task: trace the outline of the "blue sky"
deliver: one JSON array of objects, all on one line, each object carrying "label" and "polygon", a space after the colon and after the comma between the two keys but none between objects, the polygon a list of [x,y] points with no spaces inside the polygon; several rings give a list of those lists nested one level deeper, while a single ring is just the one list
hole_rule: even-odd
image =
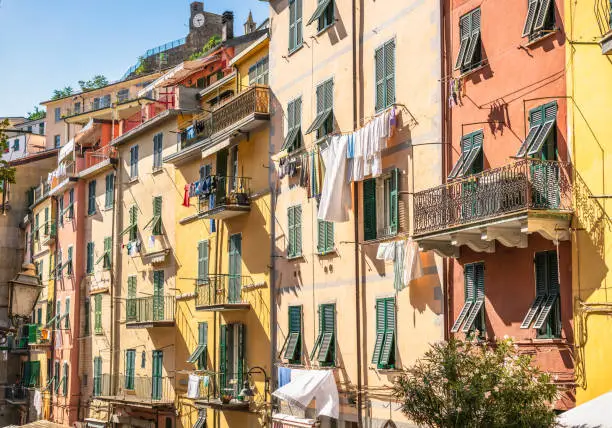
[{"label": "blue sky", "polygon": [[[77,80],[87,80],[96,74],[103,74],[111,81],[120,79],[127,69],[148,49],[185,36],[188,32],[189,6],[192,0],[0,0],[0,116],[20,116],[32,111],[35,105],[50,98],[54,89],[70,86],[78,90]],[[205,10],[220,14],[226,10],[233,10],[235,17],[235,35],[243,34],[243,23],[251,9],[255,20],[259,25],[268,15],[268,3],[257,0],[203,0]]]}]

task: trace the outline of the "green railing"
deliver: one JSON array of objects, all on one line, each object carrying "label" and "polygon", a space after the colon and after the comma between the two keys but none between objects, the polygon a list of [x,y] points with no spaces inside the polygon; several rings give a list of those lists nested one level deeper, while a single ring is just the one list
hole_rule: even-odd
[{"label": "green railing", "polygon": [[175,321],[175,296],[160,296],[154,295],[154,296],[135,298],[128,298],[126,301],[126,323],[133,324],[153,322],[171,322]]}]

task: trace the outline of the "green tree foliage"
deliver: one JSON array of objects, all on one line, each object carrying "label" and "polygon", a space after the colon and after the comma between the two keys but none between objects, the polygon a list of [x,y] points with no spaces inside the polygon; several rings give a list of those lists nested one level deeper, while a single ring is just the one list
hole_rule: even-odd
[{"label": "green tree foliage", "polygon": [[77,82],[83,92],[92,90],[100,88],[108,85],[109,83],[106,77],[102,75],[95,75],[91,80],[85,81],[81,80]]},{"label": "green tree foliage", "polygon": [[218,35],[213,35],[203,47],[200,51],[197,52],[192,54],[189,58],[189,60],[195,60],[203,56],[210,51],[216,47],[221,43],[221,37]]},{"label": "green tree foliage", "polygon": [[53,94],[51,100],[55,100],[63,98],[72,95],[74,92],[73,88],[69,86],[67,86],[62,89],[57,89],[53,91]]},{"label": "green tree foliage", "polygon": [[46,117],[46,111],[42,110],[39,109],[36,105],[35,108],[33,112],[28,112],[27,115],[27,119],[30,120],[36,120],[41,119]]},{"label": "green tree foliage", "polygon": [[532,364],[531,357],[518,352],[518,348],[511,339],[506,338],[491,346],[474,341],[463,341],[453,340],[432,345],[425,355],[394,382],[394,396],[401,401],[401,411],[419,426],[443,428],[551,427],[555,425],[555,414],[551,406],[557,396],[557,390],[549,375],[541,372]]},{"label": "green tree foliage", "polygon": [[134,72],[137,76],[138,75],[144,74],[149,72],[149,69],[148,64],[143,56],[138,57],[138,65]]},{"label": "green tree foliage", "polygon": [[[2,197],[0,201],[0,204],[2,204],[2,212],[4,209],[4,205],[6,198],[4,191],[4,189],[7,183],[15,183],[15,168],[10,166],[8,162],[0,158],[0,192],[2,192]],[[0,153],[4,153],[9,147],[8,139],[6,134],[4,131],[9,125],[8,119],[4,119],[6,120],[0,122]]]}]

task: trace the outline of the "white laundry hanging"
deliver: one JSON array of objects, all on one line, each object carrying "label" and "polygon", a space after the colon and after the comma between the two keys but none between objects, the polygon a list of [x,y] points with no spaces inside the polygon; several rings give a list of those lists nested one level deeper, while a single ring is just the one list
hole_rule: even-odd
[{"label": "white laundry hanging", "polygon": [[331,137],[326,148],[321,151],[321,156],[325,166],[325,173],[319,205],[318,216],[320,220],[335,222],[345,222],[349,220],[348,213],[350,206],[350,184],[346,179],[346,175],[345,171],[347,162],[346,154],[348,141],[348,135]]},{"label": "white laundry hanging", "polygon": [[412,281],[424,276],[424,274],[420,256],[420,251],[417,243],[411,239],[406,240],[404,270],[404,284],[408,285]]}]

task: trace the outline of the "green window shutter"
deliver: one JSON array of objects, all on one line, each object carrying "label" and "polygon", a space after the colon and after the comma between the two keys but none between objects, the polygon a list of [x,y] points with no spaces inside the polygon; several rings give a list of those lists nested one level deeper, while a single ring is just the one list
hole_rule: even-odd
[{"label": "green window shutter", "polygon": [[302,45],[302,0],[290,0],[289,5],[289,50],[290,52]]},{"label": "green window shutter", "polygon": [[288,318],[289,322],[288,331],[288,337],[284,355],[284,358],[288,360],[292,363],[299,363],[301,354],[302,309],[302,306],[289,306],[288,311]]},{"label": "green window shutter", "polygon": [[525,23],[522,33],[522,37],[525,37],[531,34],[536,15],[536,11],[540,0],[529,0]]},{"label": "green window shutter", "polygon": [[114,203],[114,174],[111,173],[106,176],[105,181],[105,208],[112,208]]},{"label": "green window shutter", "polygon": [[389,195],[390,206],[389,209],[389,223],[390,227],[389,234],[396,234],[398,230],[399,216],[398,210],[399,188],[399,170],[396,168],[391,171],[391,177]]},{"label": "green window shutter", "polygon": [[375,105],[376,111],[380,111],[386,107],[386,103],[385,98],[386,94],[385,83],[385,79],[386,75],[384,65],[385,67],[385,60],[384,56],[385,50],[383,46],[375,51],[375,92],[376,96]]},{"label": "green window shutter", "polygon": [[49,233],[49,208],[45,206],[44,213],[45,226],[44,228],[45,234],[48,235]]},{"label": "green window shutter", "polygon": [[130,209],[130,225],[129,240],[132,241],[136,240],[138,236],[137,221],[138,214],[136,206],[132,206]]},{"label": "green window shutter", "polygon": [[34,387],[39,386],[40,366],[40,361],[31,361],[30,364],[30,372],[31,372],[29,381],[29,385],[30,387]]},{"label": "green window shutter", "polygon": [[238,332],[238,357],[237,372],[236,377],[238,380],[237,388],[239,392],[241,390],[244,384],[245,369],[247,365],[246,358],[246,325],[241,323],[237,324]]},{"label": "green window shutter", "polygon": [[162,235],[162,223],[161,219],[162,213],[162,196],[156,196],[153,200],[153,209],[154,223],[152,229],[153,235]]},{"label": "green window shutter", "polygon": [[72,263],[73,257],[73,248],[74,247],[70,246],[67,251],[68,252],[67,269],[67,273],[68,275],[72,275],[73,271]]},{"label": "green window shutter", "polygon": [[94,296],[94,325],[95,333],[98,334],[102,333],[102,294],[98,294]]},{"label": "green window shutter", "polygon": [[384,329],[385,335],[379,363],[383,368],[389,368],[393,366],[395,362],[395,308],[395,298],[386,298],[382,303],[385,308],[385,322]]},{"label": "green window shutter", "polygon": [[241,290],[242,256],[242,234],[235,234],[230,236],[229,249],[229,277],[228,300],[229,303],[237,303],[242,301]]},{"label": "green window shutter", "polygon": [[198,358],[198,368],[201,370],[205,370],[207,367],[207,355],[208,331],[208,322],[202,322],[198,324],[198,342],[200,347],[201,345],[202,350]]},{"label": "green window shutter", "polygon": [[64,363],[63,368],[63,377],[62,381],[63,391],[63,395],[66,396],[68,395],[69,380],[69,376],[68,363]]},{"label": "green window shutter", "polygon": [[385,315],[386,306],[383,299],[377,299],[376,304],[376,338],[374,346],[374,350],[371,362],[373,364],[379,364],[382,347],[384,340],[386,322]]},{"label": "green window shutter", "polygon": [[208,278],[209,266],[209,241],[205,240],[198,243],[198,280],[205,280]]},{"label": "green window shutter", "polygon": [[89,183],[88,204],[88,214],[90,215],[95,213],[96,211],[96,203],[95,199],[96,195],[96,181],[94,180]]},{"label": "green window shutter", "polygon": [[295,227],[294,231],[295,235],[294,244],[295,242],[295,250],[294,252],[296,256],[302,255],[302,209],[301,205],[299,205],[294,207]]},{"label": "green window shutter", "polygon": [[364,240],[366,241],[376,239],[377,234],[376,203],[376,179],[363,180],[363,206],[364,214],[363,212],[364,230]]},{"label": "green window shutter", "polygon": [[227,387],[227,327],[226,323],[220,326],[220,333],[219,356],[220,388],[223,389]]},{"label": "green window shutter", "polygon": [[128,286],[126,306],[126,318],[128,321],[132,321],[136,319],[136,290],[137,276],[128,276]]},{"label": "green window shutter", "polygon": [[83,308],[84,316],[84,335],[86,336],[90,335],[90,314],[91,310],[90,305],[90,301],[87,297],[84,301],[84,310]]},{"label": "green window shutter", "polygon": [[93,259],[94,255],[93,257],[94,243],[92,242],[88,242],[90,243],[87,243],[86,273],[89,274],[93,273],[93,264],[94,266]]},{"label": "green window shutter", "polygon": [[323,364],[333,364],[335,360],[335,304],[324,304],[320,306],[320,322],[322,322],[322,339],[317,360]]},{"label": "green window shutter", "polygon": [[[472,303],[470,311],[465,320],[465,323],[462,330],[464,333],[468,333],[472,328],[477,318],[481,316],[484,303],[484,263],[473,263],[464,266],[464,276],[466,300]],[[485,326],[479,326],[483,328]]]},{"label": "green window shutter", "polygon": [[317,251],[320,254],[324,254],[326,249],[325,245],[326,243],[326,222],[318,219],[317,222],[317,231],[318,229],[317,236],[318,236]]},{"label": "green window shutter", "polygon": [[393,105],[396,101],[395,96],[395,41],[391,40],[385,44],[384,48],[385,56],[385,78],[386,98],[385,96],[386,107]]},{"label": "green window shutter", "polygon": [[295,214],[294,207],[289,207],[287,212],[288,220],[288,231],[289,237],[288,242],[287,257],[295,257],[296,253],[295,232]]},{"label": "green window shutter", "polygon": [[36,343],[37,339],[37,325],[35,324],[32,324],[28,325],[28,343],[32,344]]},{"label": "green window shutter", "polygon": [[136,351],[134,349],[126,350],[126,357],[125,364],[126,368],[125,383],[125,389],[130,390],[134,390],[134,383],[135,361],[135,355]]},{"label": "green window shutter", "polygon": [[23,385],[28,386],[30,378],[31,378],[31,363],[28,361],[22,363],[22,372],[21,385]]},{"label": "green window shutter", "polygon": [[[479,7],[469,13],[470,17],[470,24],[469,28],[470,34],[469,45],[465,53],[465,57],[463,63],[463,67],[471,67],[477,65],[480,60],[480,39],[481,17],[481,11]],[[463,27],[462,29],[462,35],[463,33]]]},{"label": "green window shutter", "polygon": [[155,350],[153,353],[152,380],[152,394],[151,398],[154,400],[160,400],[162,397],[162,378],[163,356],[163,351],[159,350]]},{"label": "green window shutter", "polygon": [[64,326],[64,327],[66,330],[70,329],[70,298],[68,297],[66,298],[65,307]]},{"label": "green window shutter", "polygon": [[112,251],[112,237],[108,237],[104,238],[104,257],[103,268],[108,269],[112,268],[111,267]]},{"label": "green window shutter", "polygon": [[94,376],[93,395],[97,397],[101,395],[101,390],[102,378],[101,380],[102,372],[102,362],[101,357],[94,357]]},{"label": "green window shutter", "polygon": [[164,290],[164,270],[153,271],[154,292],[153,299],[153,320],[164,320],[165,313]]}]

